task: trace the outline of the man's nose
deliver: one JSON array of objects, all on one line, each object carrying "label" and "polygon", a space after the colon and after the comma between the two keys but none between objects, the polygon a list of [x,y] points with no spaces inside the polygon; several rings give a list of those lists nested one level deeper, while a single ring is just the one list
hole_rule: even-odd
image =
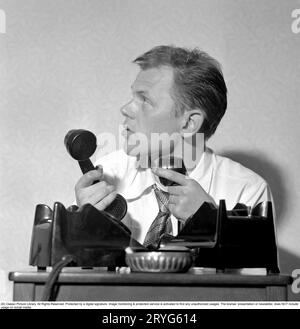
[{"label": "man's nose", "polygon": [[124,105],[122,106],[120,110],[122,115],[126,117],[128,117],[132,119],[135,117],[135,113],[134,109],[133,100],[130,101]]}]

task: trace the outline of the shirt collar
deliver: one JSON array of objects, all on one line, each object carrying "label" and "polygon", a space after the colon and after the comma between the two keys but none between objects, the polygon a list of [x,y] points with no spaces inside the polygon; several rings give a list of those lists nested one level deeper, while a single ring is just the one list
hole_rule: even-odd
[{"label": "shirt collar", "polygon": [[[128,164],[126,173],[126,177],[120,182],[119,191],[126,199],[130,200],[135,199],[139,197],[148,189],[153,186],[156,182],[153,172],[150,168],[142,169],[137,167],[137,162],[135,157],[128,156]],[[210,188],[212,178],[213,168],[212,161],[213,155],[213,151],[206,147],[202,155],[200,160],[196,166],[189,175],[189,177],[196,180],[202,187],[208,193]]]},{"label": "shirt collar", "polygon": [[137,162],[135,157],[128,156],[128,164],[127,168],[126,175],[120,184],[119,188],[119,192],[127,199],[135,199],[139,197],[148,189],[155,184],[155,180],[153,172],[150,168],[144,169],[137,167]]},{"label": "shirt collar", "polygon": [[197,181],[201,186],[207,193],[209,192],[212,180],[213,174],[213,156],[214,154],[211,148],[205,147],[205,149],[200,159],[200,160],[196,166],[189,175],[189,177]]}]

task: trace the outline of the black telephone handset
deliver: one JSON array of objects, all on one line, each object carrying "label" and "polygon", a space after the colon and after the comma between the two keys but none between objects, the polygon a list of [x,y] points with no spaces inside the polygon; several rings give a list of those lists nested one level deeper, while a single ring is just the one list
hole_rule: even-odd
[{"label": "black telephone handset", "polygon": [[[166,155],[168,156],[163,156],[159,157],[156,164],[159,168],[168,169],[179,173],[185,175],[187,175],[187,171],[183,161],[182,158],[176,157],[172,155]],[[156,177],[163,186],[175,186],[179,184],[165,178],[156,176]]]},{"label": "black telephone handset", "polygon": [[[160,156],[155,164],[157,166],[160,168],[167,169],[177,172],[184,175],[187,175],[187,171],[182,158],[176,157],[172,155],[167,155],[165,156]],[[163,177],[159,177],[156,174],[155,179],[159,182],[158,187],[163,189],[164,191],[164,187],[173,186],[179,185],[175,182],[170,180]],[[179,221],[178,221],[178,232],[180,232],[184,224]]]},{"label": "black telephone handset", "polygon": [[[68,152],[73,158],[77,160],[81,169],[83,174],[95,169],[90,159],[97,147],[97,141],[96,137],[92,132],[82,129],[75,129],[70,131],[65,135],[64,143]],[[105,210],[112,217],[117,220],[121,220],[126,214],[127,210],[127,204],[125,199],[118,193],[115,199]],[[95,181],[93,184],[97,183],[99,181]]]}]

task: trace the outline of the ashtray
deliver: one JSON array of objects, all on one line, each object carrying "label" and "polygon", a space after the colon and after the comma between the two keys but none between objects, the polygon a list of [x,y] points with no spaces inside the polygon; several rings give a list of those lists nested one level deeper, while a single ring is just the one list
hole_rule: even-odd
[{"label": "ashtray", "polygon": [[125,249],[126,253],[125,259],[126,263],[130,268],[134,272],[141,272],[162,273],[187,272],[192,265],[193,261],[192,253],[189,248],[183,247],[179,247],[162,247],[157,250],[153,251],[148,251],[136,249],[133,249],[129,247]]}]

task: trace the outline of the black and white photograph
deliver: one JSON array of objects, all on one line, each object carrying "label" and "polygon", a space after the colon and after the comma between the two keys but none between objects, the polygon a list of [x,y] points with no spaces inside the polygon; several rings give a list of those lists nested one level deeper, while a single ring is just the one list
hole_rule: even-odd
[{"label": "black and white photograph", "polygon": [[[300,308],[300,153],[299,148],[300,132],[300,0],[0,0],[0,251],[0,308],[73,309],[102,309],[101,316],[97,315],[99,325],[135,327],[139,325],[200,326],[196,309]],[[146,315],[134,313],[146,309],[152,311]]]}]

